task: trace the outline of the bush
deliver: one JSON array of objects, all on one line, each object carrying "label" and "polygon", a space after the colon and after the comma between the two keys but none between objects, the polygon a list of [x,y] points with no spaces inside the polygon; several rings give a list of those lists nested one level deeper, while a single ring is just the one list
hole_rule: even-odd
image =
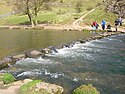
[{"label": "bush", "polygon": [[94,87],[90,84],[87,86],[88,85],[83,85],[79,87],[73,91],[73,94],[100,94],[100,92]]},{"label": "bush", "polygon": [[1,80],[5,83],[3,84],[8,84],[14,82],[16,80],[14,76],[12,74],[6,73],[2,76],[4,77],[1,77]]}]

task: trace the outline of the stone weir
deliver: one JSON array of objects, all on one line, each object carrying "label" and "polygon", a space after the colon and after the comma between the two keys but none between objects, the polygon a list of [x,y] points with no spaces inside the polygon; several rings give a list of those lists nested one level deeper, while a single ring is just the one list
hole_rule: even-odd
[{"label": "stone weir", "polygon": [[[59,52],[55,49],[61,49],[65,47],[69,47],[67,48],[73,47],[73,46],[76,42],[74,42],[70,44],[65,43],[65,44],[58,45],[57,47],[51,46],[47,47],[47,48],[35,50],[29,51],[25,51],[24,53],[11,56],[5,57],[1,60],[0,61],[0,70],[7,67],[14,65],[17,61],[27,58],[34,58],[43,57],[43,58],[47,55],[45,54],[57,53]],[[119,34],[125,33],[125,32],[103,32],[105,33],[94,35],[96,36],[92,36],[86,39],[79,39],[77,42],[82,43],[83,43],[93,40],[101,39],[108,36]]]}]

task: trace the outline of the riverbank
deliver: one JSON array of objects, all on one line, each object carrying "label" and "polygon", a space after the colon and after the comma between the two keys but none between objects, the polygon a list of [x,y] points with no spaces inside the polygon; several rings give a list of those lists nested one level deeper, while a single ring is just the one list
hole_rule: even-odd
[{"label": "riverbank", "polygon": [[[13,75],[8,73],[2,74],[0,72],[0,93],[3,94],[7,94],[9,91],[9,94],[63,94],[64,90],[63,87],[62,87],[58,85],[47,83],[40,80],[37,80],[27,79],[15,81],[16,80],[14,76]],[[94,87],[90,84],[86,85],[83,84],[72,91],[72,94],[76,94],[80,92],[84,93],[86,92],[88,93],[89,91],[89,94],[93,94],[93,92],[97,94],[100,94],[100,92]]]},{"label": "riverbank", "polygon": [[0,94],[7,94],[9,91],[9,94],[36,94],[40,93],[47,94],[55,94],[59,93],[57,94],[62,94],[62,93],[64,90],[62,87],[57,85],[44,82],[40,80],[37,80],[27,79],[15,81],[16,80],[13,75],[8,73],[2,74],[0,72]]},{"label": "riverbank", "polygon": [[[43,29],[50,29],[48,30],[52,29],[55,30],[53,29],[57,30],[61,30],[74,31],[90,30],[92,30],[92,27],[87,25],[82,26],[76,25],[63,25],[55,24],[51,25],[45,24],[40,24],[37,26],[33,27],[25,25],[21,25],[17,26],[19,25],[11,26],[10,25],[8,26],[9,25],[0,26],[0,29],[24,29],[22,30],[27,29],[40,29],[38,30]],[[122,27],[118,28],[118,31],[123,32],[125,32],[125,28],[120,28]],[[115,31],[115,28],[113,27],[112,26],[111,31]],[[98,30],[102,30],[100,26]]]}]

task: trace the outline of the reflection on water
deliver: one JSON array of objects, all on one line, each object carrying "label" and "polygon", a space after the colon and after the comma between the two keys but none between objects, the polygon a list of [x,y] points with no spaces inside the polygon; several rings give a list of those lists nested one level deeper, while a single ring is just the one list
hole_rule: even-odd
[{"label": "reflection on water", "polygon": [[91,35],[90,34],[89,32],[77,31],[71,32],[73,31],[68,31],[52,30],[9,30],[5,29],[7,30],[0,30],[0,58],[2,58],[4,56],[11,55],[9,54],[15,53],[19,53],[24,51],[25,50],[41,48],[44,48],[50,46],[58,45],[63,43],[67,43],[78,39],[83,38],[83,39]]},{"label": "reflection on water", "polygon": [[124,59],[125,53],[125,35],[115,35],[113,36],[98,40],[96,40],[82,44],[76,44],[71,48],[57,49],[59,53],[54,53],[44,58],[35,59],[29,58],[19,61],[12,67],[6,69],[4,70],[12,73],[19,79],[29,78],[40,79],[44,80],[44,81],[56,84],[63,86],[65,90],[64,94],[71,94],[71,91],[78,86],[82,85],[83,84],[93,84],[101,93],[102,94],[125,94],[125,57]]}]

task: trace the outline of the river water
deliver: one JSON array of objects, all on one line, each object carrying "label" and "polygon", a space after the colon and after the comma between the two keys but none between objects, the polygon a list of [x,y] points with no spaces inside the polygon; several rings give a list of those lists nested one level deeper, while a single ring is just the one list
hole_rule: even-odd
[{"label": "river water", "polygon": [[[38,59],[29,58],[19,61],[13,66],[3,70],[1,71],[6,71],[14,74],[16,78],[21,79],[27,78],[40,79],[47,82],[52,83],[59,85],[60,85],[65,88],[64,94],[71,94],[72,90],[77,87],[83,84],[91,84],[98,89],[101,93],[102,94],[125,94],[125,43],[125,37],[124,33],[119,35],[115,35],[98,40],[94,40],[90,42],[87,42],[83,44],[78,43],[74,44],[74,46],[70,48],[57,49],[58,53],[49,54],[44,58],[36,58]],[[67,33],[66,36],[69,36],[64,38],[72,38],[72,33],[70,37]],[[83,32],[81,32],[76,39],[82,37],[80,37]],[[75,35],[79,32],[75,32],[74,36],[77,36]],[[53,41],[57,41],[59,40],[55,40]],[[91,33],[87,34],[90,35],[90,34]]]},{"label": "river water", "polygon": [[24,51],[29,50],[43,48],[45,48],[49,46],[55,46],[65,43],[69,43],[73,41],[77,41],[75,40],[80,39],[82,38],[83,39],[91,35],[93,35],[88,32],[86,32],[80,31],[82,32],[74,31],[75,32],[69,31],[52,30],[22,30],[14,29],[16,30],[1,29],[0,32],[0,58],[3,58],[4,56],[8,56],[12,54],[21,53]]}]

